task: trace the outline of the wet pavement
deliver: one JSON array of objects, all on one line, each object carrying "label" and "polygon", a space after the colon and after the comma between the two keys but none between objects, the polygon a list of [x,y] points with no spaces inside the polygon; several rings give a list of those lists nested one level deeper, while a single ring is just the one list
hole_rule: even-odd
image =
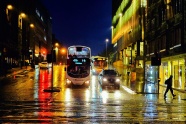
[{"label": "wet pavement", "polygon": [[[21,77],[19,78],[9,86],[9,85],[3,88],[9,88],[12,90],[5,91],[5,95],[0,94],[1,101],[0,104],[0,123],[176,123],[185,123],[186,119],[186,97],[185,93],[175,90],[173,92],[177,95],[174,99],[171,95],[169,91],[167,95],[167,99],[164,99],[163,94],[165,90],[164,86],[159,86],[159,93],[145,93],[140,92],[140,93],[132,91],[131,89],[124,85],[121,86],[120,90],[102,90],[97,82],[96,76],[92,76],[91,82],[91,86],[88,88],[65,88],[64,84],[65,78],[64,72],[57,69],[53,74],[57,75],[54,79],[54,86],[62,88],[60,92],[55,92],[51,93],[42,91],[51,85],[50,79],[51,79],[50,71],[46,70],[37,70],[36,68],[35,72],[28,72],[28,76],[23,78]],[[151,91],[156,87],[155,84],[148,84],[145,88]],[[13,73],[18,75],[22,74],[25,70],[20,70]],[[34,76],[33,80],[29,79]]]},{"label": "wet pavement", "polygon": [[[185,118],[186,112],[185,108],[186,102],[178,99],[167,98],[169,99],[165,100],[159,96],[154,94],[138,95],[131,95],[123,93],[121,94],[123,98],[117,99],[110,96],[116,94],[113,92],[108,92],[109,97],[105,100],[102,98],[92,98],[88,100],[82,100],[81,98],[77,98],[73,100],[65,101],[61,100],[57,100],[60,94],[53,94],[55,97],[43,100],[27,101],[2,101],[0,104],[0,111],[1,109],[0,118],[0,122],[3,123],[179,123],[185,123]],[[75,89],[70,93],[78,93],[80,89]]]}]

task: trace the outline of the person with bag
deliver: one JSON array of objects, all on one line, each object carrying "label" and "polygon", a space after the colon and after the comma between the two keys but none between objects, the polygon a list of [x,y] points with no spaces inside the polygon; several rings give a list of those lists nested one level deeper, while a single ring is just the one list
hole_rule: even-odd
[{"label": "person with bag", "polygon": [[170,76],[165,82],[165,83],[167,86],[166,90],[164,94],[164,98],[166,98],[166,95],[169,90],[170,90],[173,97],[177,96],[173,93],[172,84],[172,80],[173,76],[171,74]]}]

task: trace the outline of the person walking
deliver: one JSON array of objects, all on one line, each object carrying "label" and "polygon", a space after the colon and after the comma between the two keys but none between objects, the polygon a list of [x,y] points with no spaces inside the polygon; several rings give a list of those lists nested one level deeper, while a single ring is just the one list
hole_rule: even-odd
[{"label": "person walking", "polygon": [[172,80],[173,76],[171,74],[170,76],[167,80],[165,84],[167,85],[167,86],[166,90],[164,94],[164,98],[166,98],[166,95],[169,90],[170,90],[173,97],[177,96],[173,93],[172,84]]}]

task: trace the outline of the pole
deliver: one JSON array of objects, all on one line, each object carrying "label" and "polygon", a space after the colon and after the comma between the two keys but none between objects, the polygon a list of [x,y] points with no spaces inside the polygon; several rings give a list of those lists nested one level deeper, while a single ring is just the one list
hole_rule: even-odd
[{"label": "pole", "polygon": [[159,91],[160,79],[159,69],[160,69],[158,65],[158,93],[159,95]]},{"label": "pole", "polygon": [[51,87],[53,91],[53,45],[52,47],[52,52],[51,50],[52,54],[51,52],[52,59],[52,63],[50,64],[52,64],[52,68],[51,73],[52,71],[51,76]]},{"label": "pole", "polygon": [[107,39],[105,40],[106,44],[106,59],[107,57],[107,42],[109,42],[109,39]]},{"label": "pole", "polygon": [[106,43],[106,59],[107,57],[107,41]]},{"label": "pole", "polygon": [[53,49],[53,47],[52,45],[51,56],[52,61],[51,64],[52,64],[51,71],[51,87],[48,88],[50,89],[44,89],[44,92],[60,92],[60,88],[53,87],[53,73],[54,75],[53,71],[54,73],[53,67],[53,63],[54,59],[53,61],[54,57],[54,53],[55,53]]},{"label": "pole", "polygon": [[133,62],[132,57],[132,45],[131,48],[131,61],[130,62],[132,66],[132,60]]}]

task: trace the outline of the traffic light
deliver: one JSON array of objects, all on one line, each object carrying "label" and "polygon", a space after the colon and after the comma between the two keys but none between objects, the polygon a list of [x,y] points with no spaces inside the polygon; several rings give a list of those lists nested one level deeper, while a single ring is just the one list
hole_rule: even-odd
[{"label": "traffic light", "polygon": [[54,49],[52,52],[52,56],[53,62],[56,62],[56,51]]},{"label": "traffic light", "polygon": [[151,57],[151,66],[160,66],[161,64],[161,57]]},{"label": "traffic light", "polygon": [[47,54],[47,62],[50,63],[52,62],[52,54]]},{"label": "traffic light", "polygon": [[56,54],[55,50],[52,50],[52,54],[47,54],[47,61],[48,63],[55,62],[56,62]]}]

